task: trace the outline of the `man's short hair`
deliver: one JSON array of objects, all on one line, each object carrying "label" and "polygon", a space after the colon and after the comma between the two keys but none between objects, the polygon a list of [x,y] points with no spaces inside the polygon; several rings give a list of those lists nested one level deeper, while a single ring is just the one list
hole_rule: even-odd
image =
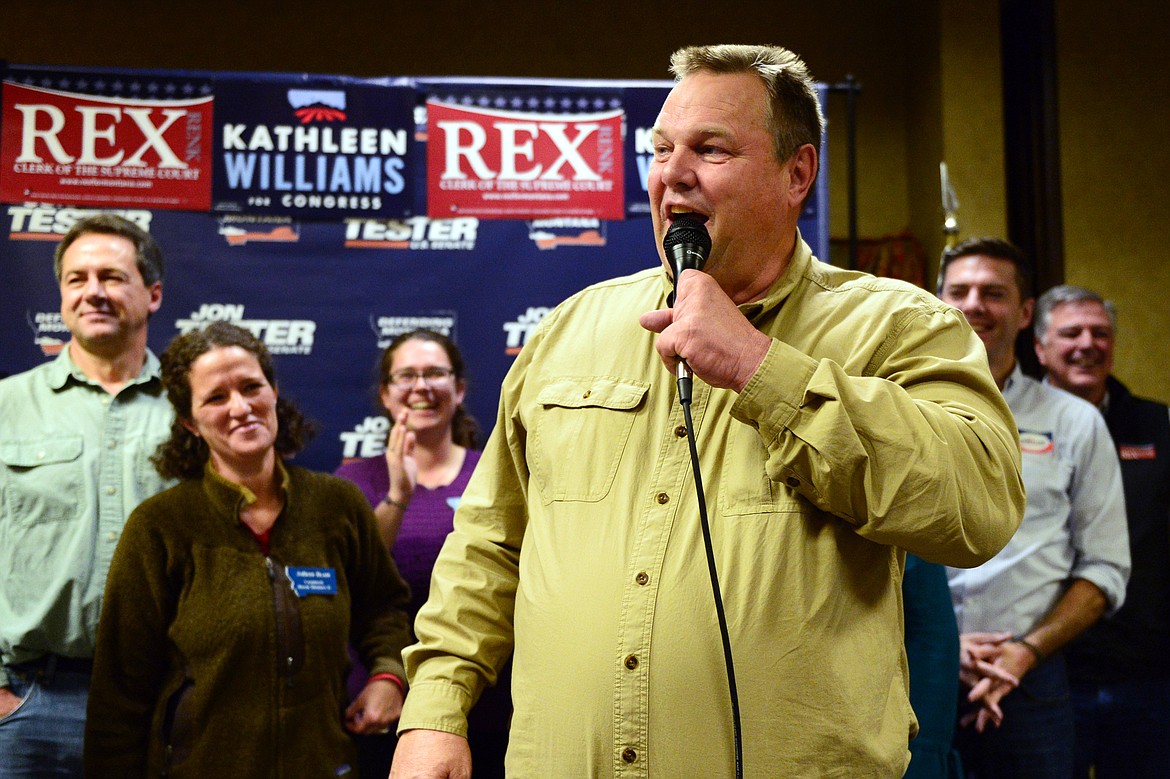
[{"label": "man's short hair", "polygon": [[1059,285],[1049,289],[1038,299],[1034,319],[1034,333],[1037,340],[1043,342],[1049,326],[1052,312],[1057,306],[1073,303],[1092,302],[1100,304],[1105,310],[1113,328],[1116,332],[1116,308],[1113,302],[1105,299],[1098,293],[1087,288],[1074,285]]},{"label": "man's short hair", "polygon": [[778,161],[785,162],[804,144],[812,144],[819,154],[825,122],[812,77],[801,58],[789,50],[776,45],[721,45],[685,47],[674,52],[671,58],[670,72],[679,80],[697,72],[729,74],[740,73],[754,73],[763,81],[769,97],[766,123],[774,138],[774,151]]},{"label": "man's short hair", "polygon": [[1007,240],[991,237],[972,237],[945,251],[940,264],[936,292],[941,295],[946,277],[946,273],[951,263],[961,258],[973,256],[983,256],[1012,263],[1015,268],[1016,283],[1022,301],[1034,297],[1033,286],[1033,271],[1030,263],[1020,249]]},{"label": "man's short hair", "polygon": [[61,240],[56,249],[54,257],[54,272],[59,283],[62,275],[63,256],[71,244],[84,234],[102,234],[119,236],[125,238],[134,246],[136,255],[136,264],[146,286],[162,281],[164,273],[164,263],[161,250],[151,235],[140,227],[126,218],[112,214],[98,214],[77,221]]}]

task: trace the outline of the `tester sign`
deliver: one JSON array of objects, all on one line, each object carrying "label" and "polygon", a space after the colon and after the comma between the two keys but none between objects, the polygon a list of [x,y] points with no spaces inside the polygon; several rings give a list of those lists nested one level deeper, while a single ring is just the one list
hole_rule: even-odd
[{"label": "tester sign", "polygon": [[211,134],[212,98],[157,100],[101,97],[4,82],[0,134],[0,200],[11,202],[34,201],[100,206],[141,205],[166,209],[207,210],[210,206]]},{"label": "tester sign", "polygon": [[621,133],[623,112],[619,109],[590,114],[535,114],[467,107],[428,100],[428,214],[433,218],[460,216],[515,219],[560,216],[585,216],[603,219],[622,219],[624,215],[623,165]]}]

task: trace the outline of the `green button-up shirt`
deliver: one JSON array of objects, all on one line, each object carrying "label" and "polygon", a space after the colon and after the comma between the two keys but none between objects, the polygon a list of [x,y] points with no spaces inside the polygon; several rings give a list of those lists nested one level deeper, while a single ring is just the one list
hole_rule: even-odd
[{"label": "green button-up shirt", "polygon": [[[996,554],[1019,525],[1024,502],[1016,427],[989,373],[985,350],[960,313],[910,285],[825,266],[800,241],[789,268],[763,298],[740,309],[773,342],[765,360],[741,394],[695,382],[693,409],[701,466],[738,682],[747,777],[901,777],[908,758],[907,743],[916,726],[908,702],[900,585],[905,549],[933,561],[971,567]],[[403,653],[412,687],[399,726],[465,733],[465,712],[513,649],[513,699],[507,773],[516,777],[711,777],[732,775],[732,728],[723,655],[705,559],[688,448],[674,382],[636,319],[641,312],[663,307],[669,284],[660,268],[594,286],[550,313],[526,345],[504,383],[497,425],[461,502],[415,626],[419,642]]]},{"label": "green button-up shirt", "polygon": [[7,666],[31,661],[49,653],[70,657],[91,658],[107,571],[127,516],[142,500],[168,486],[148,460],[168,434],[173,414],[161,386],[158,358],[148,352],[141,374],[113,396],[85,376],[70,358],[68,346],[52,361],[0,382],[0,687],[8,684]]}]

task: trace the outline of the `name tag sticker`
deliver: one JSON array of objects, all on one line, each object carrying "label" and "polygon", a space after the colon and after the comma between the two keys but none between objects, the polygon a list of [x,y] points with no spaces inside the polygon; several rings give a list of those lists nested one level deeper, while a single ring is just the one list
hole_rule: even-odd
[{"label": "name tag sticker", "polygon": [[286,572],[295,594],[302,598],[311,595],[337,595],[337,579],[335,570],[331,568],[300,567],[288,566]]},{"label": "name tag sticker", "polygon": [[1040,432],[1024,430],[1019,430],[1019,435],[1022,453],[1039,455],[1052,453],[1055,450],[1053,433],[1049,431]]},{"label": "name tag sticker", "polygon": [[1155,443],[1147,444],[1118,444],[1119,456],[1121,460],[1152,460],[1157,459]]}]

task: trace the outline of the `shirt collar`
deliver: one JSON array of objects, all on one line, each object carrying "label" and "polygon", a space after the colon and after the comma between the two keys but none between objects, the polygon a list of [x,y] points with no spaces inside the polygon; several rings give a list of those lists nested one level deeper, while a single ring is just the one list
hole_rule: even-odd
[{"label": "shirt collar", "polygon": [[[250,489],[243,485],[230,481],[215,471],[209,458],[204,467],[204,480],[205,488],[214,503],[222,510],[238,515],[239,509],[255,503],[258,498]],[[277,456],[275,462],[277,485],[287,504],[289,492],[289,474],[281,458]]]},{"label": "shirt collar", "polygon": [[749,321],[754,322],[779,308],[796,287],[798,283],[808,275],[813,261],[811,249],[803,240],[798,229],[793,254],[785,270],[760,299],[739,305],[739,309]]},{"label": "shirt collar", "polygon": [[1001,395],[1006,399],[1015,394],[1015,389],[1022,385],[1023,372],[1019,361],[1017,360],[1014,365],[1012,370],[1006,379]]},{"label": "shirt collar", "polygon": [[[749,321],[756,322],[761,316],[778,308],[793,290],[799,281],[807,275],[813,259],[811,249],[803,240],[797,229],[795,246],[790,262],[784,271],[760,299],[739,305],[739,309]],[[662,276],[666,294],[673,290],[673,280],[663,267]]]},{"label": "shirt collar", "polygon": [[[1110,404],[1111,394],[1109,385],[1107,383],[1106,389],[1101,402],[1096,406],[1102,415],[1106,415],[1108,412]],[[1045,373],[1043,379],[1043,383],[1049,386],[1056,388],[1056,386],[1051,380],[1051,374]]]},{"label": "shirt collar", "polygon": [[[47,365],[45,377],[50,388],[58,391],[65,388],[71,379],[77,383],[100,387],[98,383],[86,376],[73,360],[70,354],[69,343],[67,342],[55,359]],[[126,385],[127,387],[161,380],[160,362],[153,352],[147,349],[143,366],[138,375]]]}]

